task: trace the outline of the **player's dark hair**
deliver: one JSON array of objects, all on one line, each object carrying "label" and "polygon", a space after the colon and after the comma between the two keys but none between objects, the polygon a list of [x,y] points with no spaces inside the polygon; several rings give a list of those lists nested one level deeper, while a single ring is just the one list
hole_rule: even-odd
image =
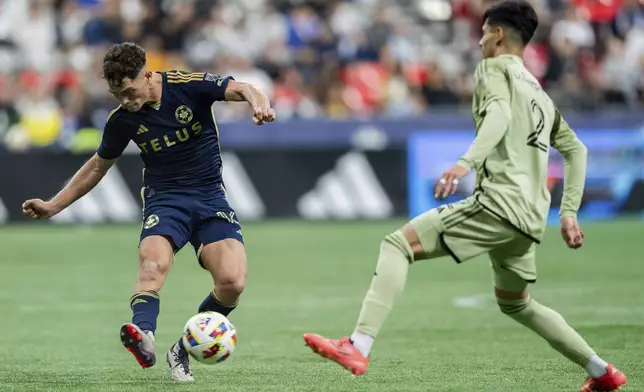
[{"label": "player's dark hair", "polygon": [[133,43],[128,42],[114,45],[108,50],[103,59],[103,77],[111,83],[120,84],[124,78],[136,79],[146,63],[146,57],[145,50],[141,47]]},{"label": "player's dark hair", "polygon": [[486,21],[489,26],[502,26],[513,30],[519,35],[524,46],[527,45],[532,38],[538,26],[538,18],[536,12],[530,3],[524,0],[506,0],[491,7],[483,14],[483,21]]}]

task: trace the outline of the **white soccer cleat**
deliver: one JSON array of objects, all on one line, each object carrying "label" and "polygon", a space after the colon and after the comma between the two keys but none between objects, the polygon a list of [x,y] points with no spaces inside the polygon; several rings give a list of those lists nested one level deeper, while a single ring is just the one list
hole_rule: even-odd
[{"label": "white soccer cleat", "polygon": [[168,352],[166,356],[166,360],[169,366],[172,379],[179,382],[193,382],[194,380],[189,367],[189,356],[186,350],[181,349],[178,343],[175,343]]}]

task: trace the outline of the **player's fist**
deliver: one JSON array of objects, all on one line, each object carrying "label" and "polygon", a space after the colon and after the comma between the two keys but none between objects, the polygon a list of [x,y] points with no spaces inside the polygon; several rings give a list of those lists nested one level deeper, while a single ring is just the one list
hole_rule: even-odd
[{"label": "player's fist", "polygon": [[254,114],[253,115],[253,122],[257,125],[261,125],[265,123],[274,121],[276,116],[275,110],[271,107],[267,107],[255,106],[253,109]]},{"label": "player's fist", "polygon": [[577,249],[582,247],[584,238],[584,234],[580,229],[577,219],[575,217],[565,216],[561,218],[561,234],[568,247],[572,249]]},{"label": "player's fist", "polygon": [[33,219],[47,219],[55,215],[59,212],[56,207],[53,203],[44,201],[40,199],[32,199],[25,201],[22,205],[22,210],[23,214]]},{"label": "player's fist", "polygon": [[469,170],[460,164],[456,164],[443,174],[436,184],[434,190],[434,195],[436,199],[443,199],[450,195],[454,194],[456,192],[460,179],[467,175],[469,172]]}]

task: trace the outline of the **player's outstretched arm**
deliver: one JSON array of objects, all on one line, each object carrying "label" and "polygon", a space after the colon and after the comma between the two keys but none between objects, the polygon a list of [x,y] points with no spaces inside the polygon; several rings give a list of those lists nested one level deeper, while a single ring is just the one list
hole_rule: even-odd
[{"label": "player's outstretched arm", "polygon": [[24,202],[22,206],[23,213],[33,219],[46,219],[55,215],[63,210],[86,194],[94,188],[106,174],[110,167],[114,164],[115,160],[106,160],[94,154],[76,173],[65,187],[53,198],[49,201],[44,201],[40,199],[31,199]]},{"label": "player's outstretched arm", "polygon": [[253,109],[253,122],[258,125],[274,121],[276,116],[275,112],[267,95],[254,85],[246,83],[230,80],[226,88],[225,95],[225,101],[232,101],[241,102],[246,101]]},{"label": "player's outstretched arm", "polygon": [[585,184],[586,172],[587,150],[585,146],[577,137],[577,136],[557,110],[555,121],[550,139],[550,144],[561,153],[564,159],[564,188],[560,211],[562,236],[567,245],[571,248],[575,249],[581,247],[583,243],[583,233],[580,229],[577,220],[577,212],[581,204]]}]

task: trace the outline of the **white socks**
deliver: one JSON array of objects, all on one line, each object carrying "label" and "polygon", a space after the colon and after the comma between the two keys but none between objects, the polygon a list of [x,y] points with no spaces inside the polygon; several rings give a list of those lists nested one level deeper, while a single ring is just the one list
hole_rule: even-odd
[{"label": "white socks", "polygon": [[374,342],[374,338],[368,335],[355,331],[354,331],[350,338],[350,339],[354,346],[363,356],[368,357],[372,346]]},{"label": "white socks", "polygon": [[597,378],[602,376],[606,373],[606,369],[608,364],[606,362],[596,355],[591,357],[589,362],[586,366],[586,370],[588,374],[591,378]]}]

